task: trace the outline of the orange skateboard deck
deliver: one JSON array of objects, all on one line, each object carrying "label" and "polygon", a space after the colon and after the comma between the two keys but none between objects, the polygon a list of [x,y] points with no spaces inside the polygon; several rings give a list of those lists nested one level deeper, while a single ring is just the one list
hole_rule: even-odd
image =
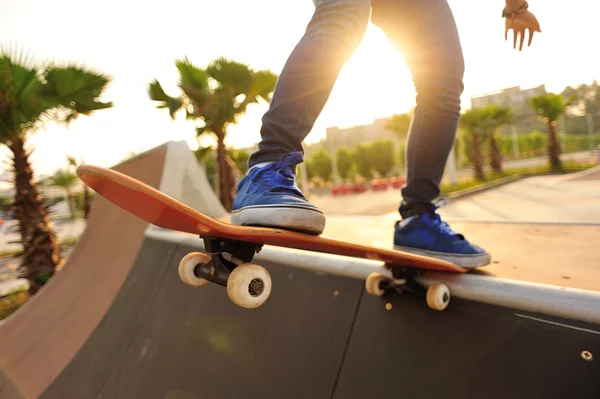
[{"label": "orange skateboard deck", "polygon": [[[84,183],[100,195],[126,211],[158,227],[198,235],[204,239],[207,251],[212,257],[202,253],[192,253],[183,258],[179,266],[179,275],[189,285],[200,286],[210,281],[226,286],[230,297],[234,303],[249,308],[260,306],[269,294],[271,282],[268,273],[262,267],[248,263],[263,245],[269,245],[381,261],[389,268],[400,268],[405,271],[432,270],[463,274],[467,269],[446,261],[395,250],[351,243],[331,238],[273,228],[235,225],[210,217],[131,177],[114,170],[91,165],[82,165],[76,171]],[[380,274],[374,274],[367,277],[366,288],[370,294],[381,295],[391,286],[399,287],[407,281],[402,276],[389,279]],[[427,294],[427,301],[431,308],[446,307],[449,300],[449,290],[442,284],[433,289],[429,287]],[[232,259],[223,258],[222,253],[231,255]],[[433,301],[443,302],[436,307]]]}]

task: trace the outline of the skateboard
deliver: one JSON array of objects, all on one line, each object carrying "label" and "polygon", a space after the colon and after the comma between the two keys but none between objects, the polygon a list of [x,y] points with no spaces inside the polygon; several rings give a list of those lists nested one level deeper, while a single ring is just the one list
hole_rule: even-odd
[{"label": "skateboard", "polygon": [[198,288],[210,282],[226,287],[229,298],[237,305],[248,309],[260,307],[269,297],[272,285],[271,277],[266,269],[259,265],[249,263],[264,245],[269,245],[381,261],[387,269],[391,270],[391,276],[380,273],[370,273],[365,281],[365,289],[369,294],[380,296],[391,290],[402,292],[407,290],[424,294],[428,307],[437,310],[445,310],[450,300],[450,291],[446,285],[439,283],[431,285],[426,289],[415,282],[413,278],[423,271],[431,270],[452,273],[464,273],[469,270],[446,261],[389,249],[351,243],[331,238],[275,228],[252,226],[238,226],[208,216],[186,205],[142,182],[114,170],[91,165],[80,165],[76,172],[83,182],[100,195],[126,211],[158,227],[197,235],[204,241],[206,253],[194,252],[185,255],[179,263],[178,270],[179,276],[184,283]]}]

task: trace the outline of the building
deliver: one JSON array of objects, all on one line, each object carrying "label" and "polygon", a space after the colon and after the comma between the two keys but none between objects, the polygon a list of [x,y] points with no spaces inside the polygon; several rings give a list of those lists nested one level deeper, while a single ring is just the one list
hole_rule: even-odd
[{"label": "building", "polygon": [[528,103],[531,98],[538,96],[548,94],[544,84],[536,87],[526,89],[522,89],[518,86],[507,88],[500,91],[483,94],[471,97],[471,107],[473,108],[484,107],[490,105],[496,105],[509,107],[517,110],[521,110],[525,113],[531,113],[532,111]]},{"label": "building", "polygon": [[375,119],[372,124],[364,125],[360,125],[342,129],[337,127],[331,127],[326,129],[327,135],[327,146],[331,149],[338,149],[344,147],[351,149],[360,143],[366,144],[378,139],[388,139],[397,140],[396,134],[391,130],[387,128],[387,124],[389,123],[390,117]]},{"label": "building", "polygon": [[[487,93],[471,97],[471,108],[477,108],[492,105],[502,106],[511,108],[519,119],[515,126],[518,132],[529,132],[535,129],[540,130],[546,129],[544,125],[536,119],[536,115],[529,104],[529,100],[534,97],[548,94],[544,84],[533,88],[522,89],[518,86],[508,88],[495,92]],[[509,134],[511,129],[507,126],[499,131],[500,134]]]}]

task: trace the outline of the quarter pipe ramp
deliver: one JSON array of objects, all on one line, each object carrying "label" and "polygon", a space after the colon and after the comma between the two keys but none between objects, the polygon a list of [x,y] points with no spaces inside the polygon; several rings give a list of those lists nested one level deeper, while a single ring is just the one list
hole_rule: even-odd
[{"label": "quarter pipe ramp", "polygon": [[[197,237],[155,229],[97,197],[86,232],[66,265],[38,295],[0,326],[0,398],[115,398],[183,399],[270,398],[496,398],[517,397],[540,398],[599,398],[600,294],[591,291],[570,290],[474,275],[444,281],[459,294],[444,313],[430,310],[421,298],[410,295],[370,296],[364,293],[362,277],[379,267],[376,262],[266,247],[254,258],[271,273],[274,288],[268,301],[258,309],[246,310],[233,304],[222,287],[211,284],[196,289],[181,283],[175,267],[186,252],[204,249]],[[182,151],[174,167],[171,156],[184,148],[182,143],[168,143],[116,168],[181,199],[192,201],[216,217],[226,216],[218,204],[198,165],[187,164]],[[190,178],[179,185],[166,186],[187,174]],[[423,279],[438,280],[446,278],[430,273]],[[199,192],[184,195],[195,186]]]}]

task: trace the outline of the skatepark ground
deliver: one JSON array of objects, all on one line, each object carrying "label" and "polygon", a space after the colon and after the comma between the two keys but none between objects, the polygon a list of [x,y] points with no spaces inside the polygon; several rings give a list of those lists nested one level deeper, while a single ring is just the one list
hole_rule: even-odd
[{"label": "skatepark ground", "polygon": [[[267,247],[255,258],[273,277],[273,291],[268,301],[258,309],[246,310],[231,303],[224,288],[213,284],[200,288],[187,287],[177,276],[177,264],[185,253],[204,249],[198,237],[158,230],[97,197],[85,231],[66,264],[46,287],[0,325],[0,398],[60,398],[344,398],[447,397],[454,398],[557,397],[600,398],[597,376],[600,370],[596,357],[600,355],[600,255],[596,247],[600,239],[600,167],[584,173],[526,179],[467,198],[453,200],[441,211],[455,229],[492,252],[493,263],[477,272],[454,278],[432,275],[424,279],[443,279],[454,293],[450,307],[442,313],[427,309],[422,298],[410,295],[370,296],[364,292],[364,275],[380,266],[373,262]],[[214,217],[227,217],[185,143],[168,142],[116,168]],[[324,235],[390,248],[396,213],[387,208],[378,216],[333,215],[329,214]]]},{"label": "skatepark ground", "polygon": [[[600,291],[600,253],[597,246],[600,241],[600,166],[586,171],[565,175],[530,177],[471,196],[451,200],[439,210],[442,217],[453,229],[492,253],[492,264],[479,270],[480,273],[513,279]],[[377,204],[378,197],[388,197],[381,202],[390,203],[390,198],[397,198],[397,204],[402,199],[396,189],[381,193],[356,194],[340,200],[334,205],[331,198],[311,198],[328,216],[324,234],[349,241],[389,247],[392,243],[394,221],[399,220],[397,211],[388,212],[389,207],[379,209],[379,215],[351,216],[352,206],[357,203]]]}]

